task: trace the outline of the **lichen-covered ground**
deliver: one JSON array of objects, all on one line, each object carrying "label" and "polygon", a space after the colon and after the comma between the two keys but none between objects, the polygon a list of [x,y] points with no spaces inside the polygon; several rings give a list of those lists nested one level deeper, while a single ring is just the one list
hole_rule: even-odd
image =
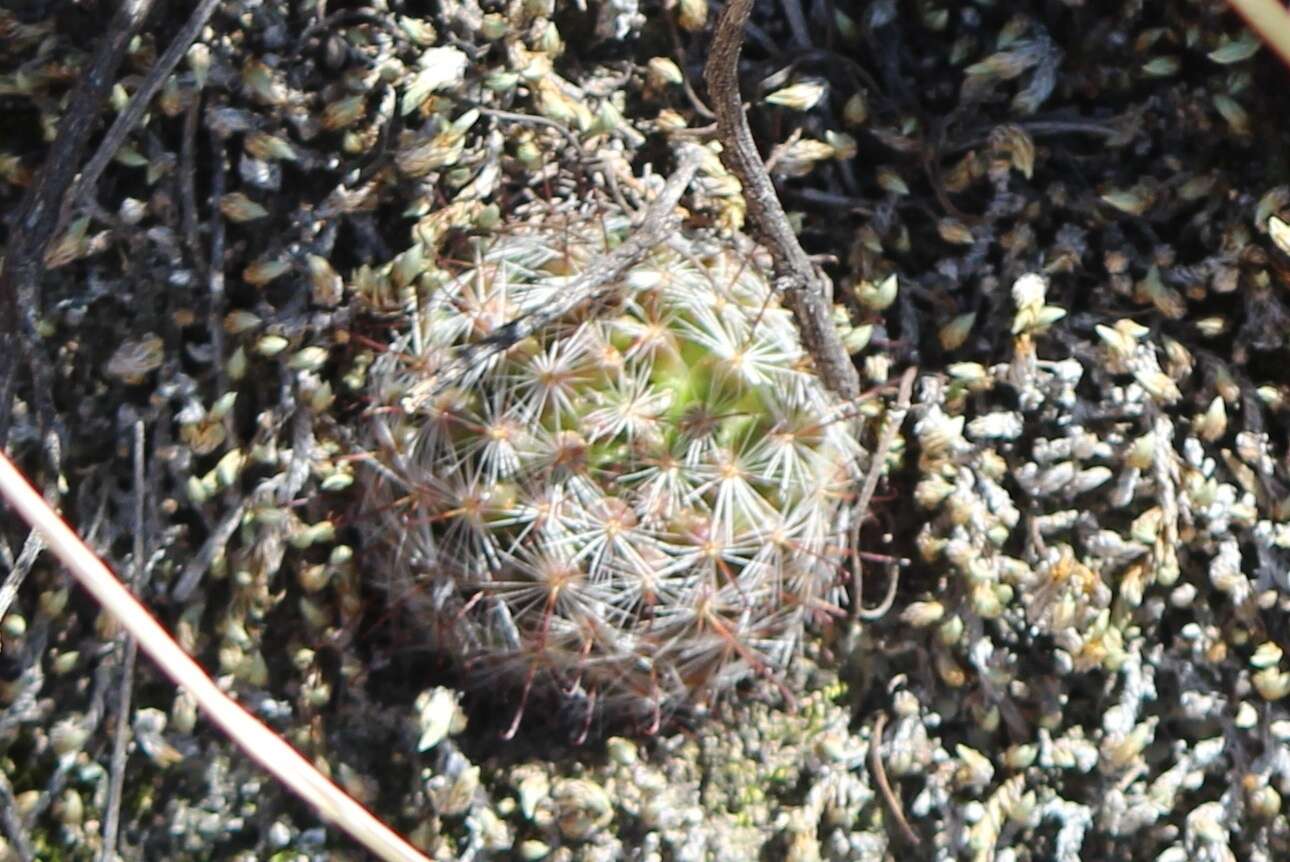
[{"label": "lichen-covered ground", "polygon": [[[658,192],[683,144],[715,145],[701,69],[718,7],[623,0],[335,4],[226,0],[217,9],[92,191],[69,208],[45,257],[31,354],[0,359],[22,368],[2,445],[222,685],[433,859],[1045,859],[1270,860],[1290,856],[1290,657],[1290,371],[1290,183],[1285,122],[1290,75],[1220,2],[947,4],[808,0],[758,4],[740,66],[753,129],[804,244],[833,276],[838,324],[871,391],[861,443],[876,452],[905,369],[918,369],[909,406],[860,535],[867,607],[898,577],[892,607],[877,619],[823,618],[779,677],[746,681],[713,704],[682,704],[659,730],[535,694],[512,736],[518,695],[467,687],[364,549],[362,436],[370,366],[406,323],[406,308],[471,266],[476,241],[557,216],[639,213]],[[0,859],[98,859],[105,818],[119,817],[118,854],[125,859],[359,859],[363,854],[248,762],[142,659],[132,666],[120,634],[10,517],[0,523],[0,598],[21,581],[0,625]],[[0,212],[12,212],[40,170],[56,125],[114,6],[105,0],[31,0],[0,12]],[[740,188],[712,150],[681,203],[687,233],[719,241],[746,226]],[[103,114],[108,124],[178,32],[187,10],[162,5],[129,49]],[[130,690],[128,758],[112,762],[123,691]]]}]

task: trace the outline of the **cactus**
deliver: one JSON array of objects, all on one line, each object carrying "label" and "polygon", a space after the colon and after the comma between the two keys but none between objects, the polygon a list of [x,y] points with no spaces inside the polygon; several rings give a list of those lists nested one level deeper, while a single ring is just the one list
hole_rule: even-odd
[{"label": "cactus", "polygon": [[547,306],[588,262],[627,233],[628,221],[607,216],[559,226],[530,225],[479,246],[475,265],[425,295],[405,332],[371,366],[366,420],[368,544],[382,549],[393,597],[427,623],[438,646],[461,662],[469,677],[518,692],[517,722],[531,691],[559,692],[585,707],[652,723],[679,705],[702,708],[750,674],[774,675],[798,648],[805,625],[836,613],[842,601],[856,477],[861,468],[857,421],[823,389],[803,351],[794,324],[752,259],[725,242],[675,236],[649,254],[601,299],[475,364],[467,378],[447,386],[435,374],[466,346],[497,335],[502,325]]}]

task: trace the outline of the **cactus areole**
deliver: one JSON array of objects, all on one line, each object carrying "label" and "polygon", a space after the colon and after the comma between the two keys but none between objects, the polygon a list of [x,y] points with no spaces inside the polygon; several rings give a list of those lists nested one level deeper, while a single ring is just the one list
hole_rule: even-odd
[{"label": "cactus areole", "polygon": [[652,251],[602,298],[475,363],[463,378],[446,384],[435,371],[506,324],[551,303],[587,263],[630,230],[626,219],[600,218],[527,227],[479,244],[475,266],[422,292],[398,338],[371,366],[364,442],[371,455],[365,488],[369,546],[394,598],[425,624],[427,635],[478,683],[516,692],[517,720],[532,692],[555,693],[586,708],[653,725],[677,705],[702,709],[735,683],[753,674],[774,675],[798,649],[806,625],[837,613],[844,591],[856,479],[863,465],[853,408],[836,403],[812,370],[789,313],[779,304],[759,266],[729,242],[676,235]]}]

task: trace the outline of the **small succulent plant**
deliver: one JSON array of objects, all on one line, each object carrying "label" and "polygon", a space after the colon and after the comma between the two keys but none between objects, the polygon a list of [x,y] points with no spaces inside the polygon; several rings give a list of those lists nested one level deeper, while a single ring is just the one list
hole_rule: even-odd
[{"label": "small succulent plant", "polygon": [[516,723],[532,691],[558,692],[584,706],[649,724],[680,704],[700,709],[750,674],[772,674],[791,657],[808,622],[835,614],[842,600],[856,477],[862,467],[856,420],[816,379],[792,321],[752,258],[724,242],[673,235],[595,302],[477,362],[464,379],[447,383],[437,373],[466,347],[496,336],[507,323],[550,305],[589,262],[628,233],[627,219],[604,217],[555,226],[534,224],[479,245],[474,265],[424,296],[408,328],[371,367],[365,444],[371,453],[366,505],[375,512],[368,543],[383,550],[394,598],[428,621],[438,646],[458,659],[471,677],[518,692]]}]

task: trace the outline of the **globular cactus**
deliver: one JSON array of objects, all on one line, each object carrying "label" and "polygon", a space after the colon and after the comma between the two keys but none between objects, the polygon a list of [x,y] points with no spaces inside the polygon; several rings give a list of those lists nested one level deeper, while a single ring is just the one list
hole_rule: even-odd
[{"label": "globular cactus", "polygon": [[795,653],[807,623],[837,614],[845,593],[855,482],[863,463],[853,406],[839,405],[814,375],[793,323],[750,254],[723,242],[675,236],[654,250],[601,298],[483,359],[450,386],[435,374],[468,346],[496,336],[505,324],[550,305],[586,265],[630,230],[626,219],[600,216],[558,225],[528,225],[478,247],[476,264],[423,297],[405,332],[371,366],[366,431],[369,546],[382,549],[393,598],[425,622],[437,646],[461,662],[469,677],[514,690],[518,717],[531,692],[543,691],[649,725],[678,705],[701,708],[750,673],[773,674]]}]

